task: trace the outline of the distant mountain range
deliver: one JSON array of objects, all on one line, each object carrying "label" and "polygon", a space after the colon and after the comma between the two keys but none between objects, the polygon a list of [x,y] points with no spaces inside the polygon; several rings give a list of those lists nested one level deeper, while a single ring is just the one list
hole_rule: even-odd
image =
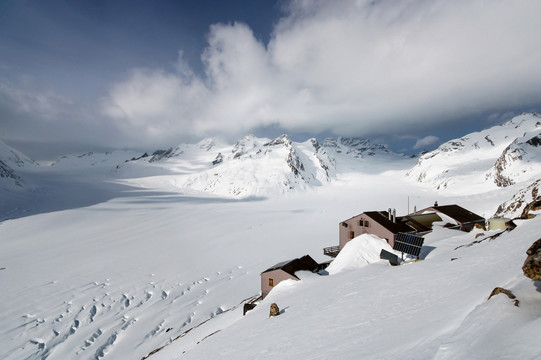
[{"label": "distant mountain range", "polygon": [[440,191],[452,190],[464,194],[472,194],[517,184],[527,186],[541,177],[541,116],[535,113],[520,115],[501,125],[445,142],[435,150],[421,155],[414,166],[415,159],[393,152],[385,145],[376,144],[367,139],[347,138],[329,138],[320,143],[315,138],[302,142],[294,142],[285,134],[274,139],[260,138],[250,135],[241,139],[235,144],[228,144],[215,139],[206,139],[196,144],[184,144],[143,154],[131,151],[117,151],[109,153],[91,153],[75,156],[62,156],[49,166],[41,166],[21,153],[0,142],[0,188],[11,190],[25,188],[25,177],[39,177],[40,169],[70,175],[98,177],[136,187],[182,192],[206,193],[225,197],[273,196],[326,185],[347,172],[372,172],[383,171],[395,164],[400,164],[407,178]]},{"label": "distant mountain range", "polygon": [[[337,174],[355,164],[358,168],[368,160],[383,161],[404,156],[392,153],[385,145],[372,144],[369,140],[343,138],[327,139],[321,144],[314,138],[301,143],[294,142],[285,134],[274,139],[260,138],[250,135],[243,138],[233,145],[224,144],[212,139],[207,139],[192,145],[183,144],[166,150],[160,150],[134,158],[127,162],[118,166],[118,170],[121,175],[128,178],[142,169],[150,167],[166,169],[173,172],[168,179],[171,185],[178,189],[201,191],[223,196],[269,196],[286,193],[293,190],[304,190],[311,187],[321,186],[331,181]],[[152,187],[152,179],[147,179],[147,186]]]}]

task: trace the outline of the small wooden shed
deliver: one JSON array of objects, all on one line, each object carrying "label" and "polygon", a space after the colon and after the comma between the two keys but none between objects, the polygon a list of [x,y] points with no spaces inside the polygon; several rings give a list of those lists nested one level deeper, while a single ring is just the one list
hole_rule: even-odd
[{"label": "small wooden shed", "polygon": [[261,284],[262,298],[264,299],[272,289],[274,287],[282,281],[289,279],[300,280],[294,273],[298,271],[309,271],[314,272],[318,271],[319,265],[315,260],[308,255],[303,256],[303,257],[290,260],[279,263],[266,270],[261,273]]}]

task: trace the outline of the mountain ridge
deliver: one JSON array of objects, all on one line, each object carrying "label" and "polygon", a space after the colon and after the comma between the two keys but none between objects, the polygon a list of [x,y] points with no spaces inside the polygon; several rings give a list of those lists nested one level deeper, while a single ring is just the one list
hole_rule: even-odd
[{"label": "mountain ridge", "polygon": [[524,113],[502,124],[481,131],[468,134],[460,138],[450,140],[441,145],[436,149],[421,156],[415,166],[406,173],[407,177],[416,182],[426,184],[439,190],[444,190],[449,187],[470,187],[475,188],[483,186],[490,188],[504,187],[520,182],[532,181],[541,175],[541,153],[539,145],[539,141],[541,134],[541,116],[535,113],[528,114]]}]

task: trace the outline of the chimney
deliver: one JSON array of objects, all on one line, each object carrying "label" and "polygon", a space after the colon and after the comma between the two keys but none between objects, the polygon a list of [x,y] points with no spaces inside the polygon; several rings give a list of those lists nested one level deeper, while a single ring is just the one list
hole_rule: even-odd
[{"label": "chimney", "polygon": [[434,204],[435,207],[438,206],[438,202],[436,200]]},{"label": "chimney", "polygon": [[416,215],[417,210],[415,205],[414,207],[414,215]]},{"label": "chimney", "polygon": [[393,209],[392,214],[392,219],[393,223],[396,223],[396,209]]},{"label": "chimney", "polygon": [[388,208],[388,220],[391,221],[392,221],[392,215],[391,208]]}]

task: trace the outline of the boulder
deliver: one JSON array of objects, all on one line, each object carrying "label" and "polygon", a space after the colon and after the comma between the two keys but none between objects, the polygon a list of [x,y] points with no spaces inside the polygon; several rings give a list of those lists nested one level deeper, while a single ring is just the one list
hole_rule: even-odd
[{"label": "boulder", "polygon": [[532,244],[532,245],[526,252],[528,256],[525,261],[522,268],[525,276],[533,280],[537,281],[541,281],[541,238]]},{"label": "boulder", "polygon": [[270,312],[269,317],[277,316],[280,315],[280,311],[279,308],[276,303],[272,303],[270,306]]},{"label": "boulder", "polygon": [[510,298],[509,299],[513,300],[515,306],[519,307],[519,301],[516,297],[510,290],[499,287],[496,287],[491,293],[488,299],[489,301],[492,296],[502,293],[508,296]]}]

